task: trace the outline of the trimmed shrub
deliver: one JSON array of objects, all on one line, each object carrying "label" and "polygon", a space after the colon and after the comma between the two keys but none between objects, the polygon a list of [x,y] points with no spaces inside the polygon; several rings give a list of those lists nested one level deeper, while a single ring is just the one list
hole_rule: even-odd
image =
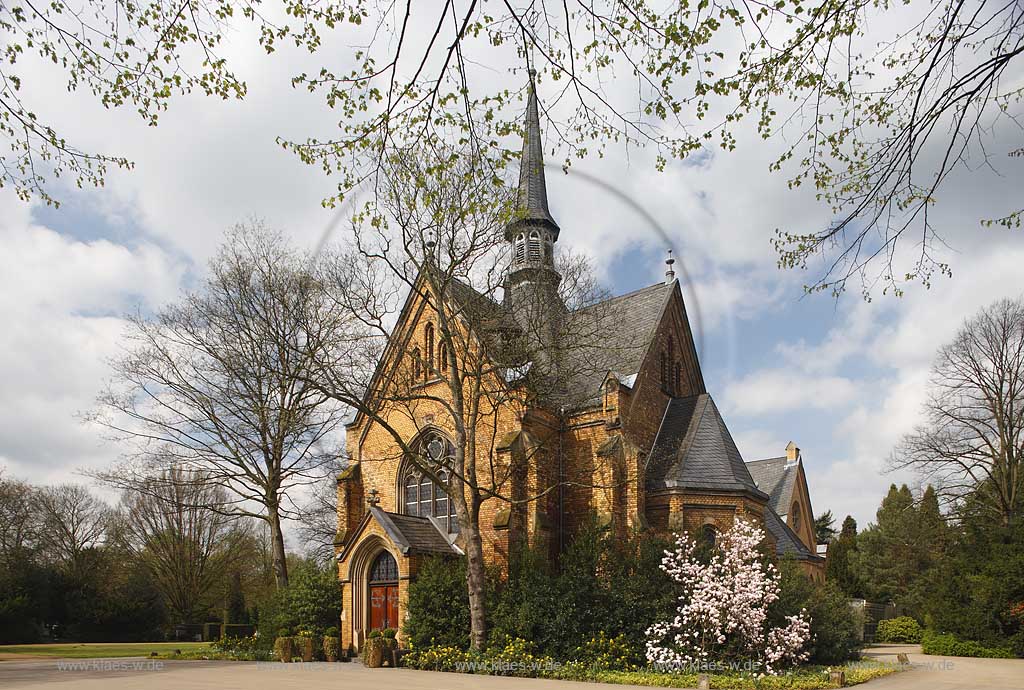
[{"label": "trimmed shrub", "polygon": [[362,658],[364,665],[368,668],[379,668],[383,664],[385,651],[389,646],[389,642],[379,635],[370,634],[363,646]]},{"label": "trimmed shrub", "polygon": [[336,636],[325,636],[322,643],[324,658],[326,662],[336,662],[340,655],[340,639]]},{"label": "trimmed shrub", "polygon": [[220,628],[221,630],[221,639],[230,638],[242,638],[251,637],[255,632],[255,626],[247,624],[222,624]]},{"label": "trimmed shrub", "polygon": [[929,630],[924,632],[922,639],[922,650],[924,654],[931,655],[988,658],[1011,658],[1015,656],[1011,649],[1003,647],[987,647],[975,641],[961,640],[954,635],[948,633],[944,634]]},{"label": "trimmed shrub", "polygon": [[921,643],[923,631],[917,620],[907,616],[903,616],[891,619],[878,621],[875,637],[876,642],[899,643]]},{"label": "trimmed shrub", "polygon": [[202,632],[203,641],[217,641],[222,637],[221,623],[209,622],[203,625],[203,634]]},{"label": "trimmed shrub", "polygon": [[274,653],[278,660],[284,663],[290,663],[293,659],[295,655],[294,643],[292,637],[279,637],[275,640],[274,647]]},{"label": "trimmed shrub", "polygon": [[310,662],[314,660],[314,639],[310,636],[301,635],[293,638],[294,651],[296,656],[300,657],[305,662]]}]

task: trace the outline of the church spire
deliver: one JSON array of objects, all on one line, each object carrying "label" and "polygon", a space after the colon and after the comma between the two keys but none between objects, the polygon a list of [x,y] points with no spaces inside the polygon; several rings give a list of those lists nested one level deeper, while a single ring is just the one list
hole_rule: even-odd
[{"label": "church spire", "polygon": [[514,221],[506,228],[506,237],[510,242],[528,226],[538,229],[546,229],[551,236],[551,241],[557,240],[559,228],[549,212],[543,157],[543,147],[539,117],[539,110],[535,84],[535,71],[531,68],[529,75],[528,96],[522,153],[521,157],[517,204]]},{"label": "church spire", "polygon": [[549,212],[543,161],[543,151],[534,71],[530,69],[530,77],[517,201],[514,217],[504,231],[510,246],[511,259],[505,285],[505,302],[523,331],[530,352],[529,359],[537,365],[537,370],[554,374],[557,369],[557,344],[565,307],[557,290],[561,279],[554,262],[554,245],[560,230]]}]

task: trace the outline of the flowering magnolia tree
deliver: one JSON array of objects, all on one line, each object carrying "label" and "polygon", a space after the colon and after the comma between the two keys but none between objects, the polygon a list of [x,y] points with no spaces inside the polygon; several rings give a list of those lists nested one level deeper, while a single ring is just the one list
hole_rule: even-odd
[{"label": "flowering magnolia tree", "polygon": [[779,598],[779,575],[775,566],[761,563],[758,548],[765,536],[763,531],[752,523],[738,519],[730,530],[719,539],[709,561],[703,564],[696,556],[698,545],[684,534],[677,536],[675,549],[665,552],[661,567],[680,587],[679,606],[673,619],[654,624],[647,631],[646,657],[654,666],[676,670],[713,668],[725,662],[749,662],[749,668],[776,674],[781,669],[805,660],[809,653],[804,649],[810,637],[810,622],[805,613],[786,617],[783,626],[772,625],[768,616],[769,606]]}]

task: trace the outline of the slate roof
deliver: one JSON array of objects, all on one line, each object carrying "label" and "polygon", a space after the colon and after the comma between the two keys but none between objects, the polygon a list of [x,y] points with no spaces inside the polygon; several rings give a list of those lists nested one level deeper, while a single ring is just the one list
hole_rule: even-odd
[{"label": "slate roof", "polygon": [[460,550],[450,542],[439,523],[427,518],[386,512],[373,505],[369,510],[371,516],[380,524],[394,544],[406,555],[411,553],[426,554],[460,554]]},{"label": "slate roof", "polygon": [[576,337],[584,342],[568,347],[570,360],[565,366],[573,373],[568,380],[569,394],[574,404],[582,404],[600,397],[600,387],[609,372],[615,372],[626,380],[639,371],[663,312],[677,284],[659,283],[627,294],[611,298],[566,314],[565,337]]},{"label": "slate roof", "polygon": [[709,394],[703,393],[699,395],[673,399],[667,407],[649,459],[646,475],[647,488],[681,488],[699,490],[738,491],[764,500],[769,497],[757,487],[717,407]]},{"label": "slate roof", "polygon": [[791,556],[799,560],[817,560],[821,558],[816,553],[812,553],[804,544],[799,537],[785,522],[769,504],[766,508],[764,517],[766,528],[776,541],[776,553],[780,556]]},{"label": "slate roof", "polygon": [[798,467],[796,462],[790,463],[786,456],[747,462],[747,467],[757,486],[769,495],[771,506],[781,516],[788,515],[797,481]]},{"label": "slate roof", "polygon": [[452,300],[457,303],[459,309],[470,319],[477,323],[483,323],[488,326],[497,329],[513,330],[519,328],[513,316],[505,306],[478,291],[470,285],[459,280],[452,280],[449,285],[448,293]]}]

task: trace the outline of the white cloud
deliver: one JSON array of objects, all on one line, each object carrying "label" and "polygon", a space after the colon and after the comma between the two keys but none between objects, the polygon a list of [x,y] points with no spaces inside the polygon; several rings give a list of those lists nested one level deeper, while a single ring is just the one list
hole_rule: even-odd
[{"label": "white cloud", "polygon": [[12,472],[43,482],[66,477],[72,469],[104,462],[117,455],[117,449],[103,444],[95,430],[84,427],[74,415],[89,408],[107,374],[106,359],[116,353],[123,326],[122,315],[138,307],[151,308],[172,298],[177,292],[186,267],[149,243],[130,248],[104,240],[82,242],[29,222],[28,207],[0,195],[0,205],[13,211],[0,219],[0,273],[5,279],[0,298],[0,317],[5,326],[0,332],[0,368],[5,378],[0,392],[0,459]]},{"label": "white cloud", "polygon": [[773,369],[758,371],[739,380],[731,382],[725,387],[724,398],[728,410],[739,415],[775,414],[797,410],[816,409],[835,409],[853,401],[857,394],[857,385],[849,379],[839,376],[810,376],[795,370]]}]

